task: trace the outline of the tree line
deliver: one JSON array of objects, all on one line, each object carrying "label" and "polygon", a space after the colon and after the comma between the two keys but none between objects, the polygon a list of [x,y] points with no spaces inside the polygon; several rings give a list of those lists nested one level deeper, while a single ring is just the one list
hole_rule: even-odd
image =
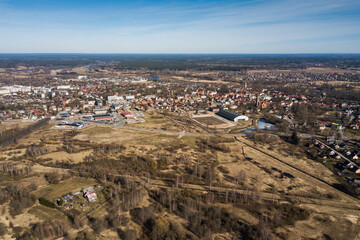
[{"label": "tree line", "polygon": [[44,118],[29,126],[23,129],[16,131],[15,130],[12,134],[4,136],[5,137],[0,138],[0,148],[4,147],[10,144],[15,142],[25,136],[33,132],[47,124],[49,122],[50,118]]}]

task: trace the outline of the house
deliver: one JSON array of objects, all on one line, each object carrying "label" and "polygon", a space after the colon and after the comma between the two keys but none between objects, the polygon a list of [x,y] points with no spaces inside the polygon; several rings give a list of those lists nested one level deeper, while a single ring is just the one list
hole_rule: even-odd
[{"label": "house", "polygon": [[348,169],[352,172],[358,174],[360,173],[360,171],[359,167],[355,166],[352,166]]},{"label": "house", "polygon": [[97,196],[95,192],[86,192],[88,193],[84,194],[84,198],[89,202],[93,202],[97,201]]},{"label": "house", "polygon": [[351,151],[347,150],[344,150],[343,152],[346,156],[350,156],[351,155]]},{"label": "house", "polygon": [[353,160],[357,160],[358,158],[357,154],[350,154],[349,158]]},{"label": "house", "polygon": [[321,152],[317,155],[320,157],[324,159],[327,159],[327,155]]},{"label": "house", "polygon": [[328,155],[332,156],[336,154],[335,151],[332,150],[328,150]]},{"label": "house", "polygon": [[222,117],[231,121],[237,122],[242,121],[247,121],[250,119],[247,116],[239,114],[239,113],[229,110],[221,109],[220,111],[216,113],[218,115]]},{"label": "house", "polygon": [[97,196],[93,187],[90,187],[86,188],[82,190],[84,194],[84,197],[88,202],[92,202],[97,201]]}]

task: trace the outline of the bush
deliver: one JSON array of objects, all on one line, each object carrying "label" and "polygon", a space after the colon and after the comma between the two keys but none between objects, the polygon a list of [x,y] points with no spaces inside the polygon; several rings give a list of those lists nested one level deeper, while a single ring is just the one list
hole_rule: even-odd
[{"label": "bush", "polygon": [[91,218],[90,221],[90,225],[92,229],[93,229],[95,233],[99,234],[106,226],[106,223],[104,219],[96,218]]},{"label": "bush", "polygon": [[218,139],[212,138],[208,138],[206,139],[201,139],[196,141],[196,143],[198,147],[201,152],[205,152],[208,149],[212,151],[220,151],[225,153],[229,153],[231,149],[224,144],[219,144],[222,142]]},{"label": "bush", "polygon": [[5,224],[4,223],[0,223],[0,236],[4,236],[7,232],[7,228]]},{"label": "bush", "polygon": [[84,222],[82,218],[80,216],[81,213],[77,210],[75,209],[71,209],[70,211],[66,213],[66,214],[71,222],[73,227],[73,228],[77,229],[82,227],[84,226]]},{"label": "bush", "polygon": [[76,240],[93,240],[97,239],[92,233],[84,231],[80,231],[77,235],[75,239]]},{"label": "bush", "polygon": [[61,177],[59,174],[55,173],[46,173],[44,176],[46,180],[47,181],[51,184],[56,184],[60,181]]},{"label": "bush", "polygon": [[47,206],[45,207],[55,208],[56,208],[56,207],[55,203],[48,200],[42,197],[42,198],[39,199],[39,203],[42,205]]},{"label": "bush", "polygon": [[62,206],[64,202],[63,199],[61,199],[58,201],[58,205],[61,206]]},{"label": "bush", "polygon": [[290,142],[296,145],[298,145],[300,141],[300,137],[299,139],[298,135],[296,131],[293,131],[292,135],[289,140]]},{"label": "bush", "polygon": [[129,229],[125,231],[123,235],[123,239],[128,240],[136,240],[137,238],[136,231],[131,229]]}]

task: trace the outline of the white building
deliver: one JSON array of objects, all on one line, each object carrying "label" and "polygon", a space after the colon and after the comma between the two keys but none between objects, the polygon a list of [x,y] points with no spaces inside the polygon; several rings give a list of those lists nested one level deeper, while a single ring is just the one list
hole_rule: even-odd
[{"label": "white building", "polygon": [[128,100],[134,100],[135,98],[135,96],[133,95],[132,95],[125,96],[125,99]]}]

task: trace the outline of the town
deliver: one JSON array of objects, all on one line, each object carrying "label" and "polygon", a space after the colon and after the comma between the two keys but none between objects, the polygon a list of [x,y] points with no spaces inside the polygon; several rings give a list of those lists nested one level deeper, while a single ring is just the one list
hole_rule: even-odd
[{"label": "town", "polygon": [[[296,236],[306,239],[321,239],[324,235],[332,239],[347,239],[339,229],[348,226],[351,237],[356,237],[359,220],[360,174],[360,110],[359,69],[355,67],[334,67],[345,63],[331,59],[315,63],[304,59],[294,65],[267,66],[264,59],[254,61],[249,69],[235,68],[229,62],[223,66],[212,65],[222,60],[216,58],[205,70],[196,65],[186,65],[187,69],[176,59],[176,67],[164,60],[138,67],[131,60],[125,68],[116,64],[116,59],[109,60],[101,59],[84,65],[81,59],[67,67],[65,61],[48,65],[20,60],[10,67],[0,66],[0,209],[4,215],[0,219],[7,227],[7,236],[18,239],[50,239],[64,237],[71,239],[163,239],[171,234],[176,239],[231,239],[226,233],[240,234],[247,239],[266,239],[263,231],[277,239],[287,239],[293,228],[307,228]],[[323,227],[319,233],[311,231],[308,223]],[[187,57],[194,62],[202,62],[194,57]],[[239,222],[235,227],[230,221]],[[218,220],[225,223],[222,228]],[[344,215],[338,218],[338,211]]]}]

